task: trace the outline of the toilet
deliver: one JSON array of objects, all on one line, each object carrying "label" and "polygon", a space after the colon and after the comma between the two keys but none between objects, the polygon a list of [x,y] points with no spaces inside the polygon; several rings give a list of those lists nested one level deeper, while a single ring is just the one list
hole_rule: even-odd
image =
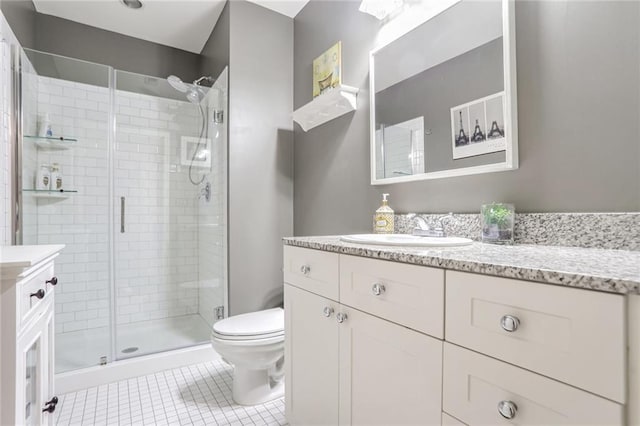
[{"label": "toilet", "polygon": [[234,401],[242,405],[258,405],[275,399],[284,396],[284,373],[283,369],[284,355],[284,311],[281,307],[233,316],[214,323],[211,339],[213,348],[221,355],[223,359],[234,367],[232,392]]}]

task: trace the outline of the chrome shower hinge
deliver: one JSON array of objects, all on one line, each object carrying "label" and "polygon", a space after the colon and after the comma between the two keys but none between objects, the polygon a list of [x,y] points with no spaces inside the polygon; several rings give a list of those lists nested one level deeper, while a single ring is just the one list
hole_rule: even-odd
[{"label": "chrome shower hinge", "polygon": [[220,320],[224,318],[224,306],[219,306],[214,308],[214,316],[216,320]]}]

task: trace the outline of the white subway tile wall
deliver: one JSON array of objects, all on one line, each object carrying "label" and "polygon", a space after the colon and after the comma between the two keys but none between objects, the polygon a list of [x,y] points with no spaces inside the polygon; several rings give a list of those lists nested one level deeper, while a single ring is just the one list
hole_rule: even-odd
[{"label": "white subway tile wall", "polygon": [[[188,180],[189,164],[183,164],[181,154],[182,136],[197,136],[200,128],[199,110],[191,103],[117,91],[117,124],[114,179],[116,203],[115,208],[115,247],[117,324],[121,324],[198,313],[198,206],[199,186],[195,186]],[[125,233],[121,232],[120,196],[125,198]],[[196,183],[200,178],[199,171],[206,171],[195,167],[192,174]]]},{"label": "white subway tile wall", "polygon": [[[24,140],[23,152],[34,152],[35,160],[26,154],[23,163],[23,188],[32,190],[35,186],[35,176],[40,165],[59,164],[62,177],[62,188],[70,193],[67,199],[35,199],[26,192],[23,198],[23,206],[25,244],[48,244],[59,243],[67,245],[56,262],[56,272],[60,282],[56,289],[56,333],[108,326],[110,317],[109,304],[109,221],[108,126],[109,97],[107,88],[94,86],[47,77],[37,76],[37,108],[24,109],[37,112],[36,121],[48,115],[54,136],[78,139],[71,149],[65,150],[38,149],[33,140]],[[86,109],[84,103],[90,96],[101,100],[95,103],[93,110]],[[37,126],[28,131],[36,132]]]}]

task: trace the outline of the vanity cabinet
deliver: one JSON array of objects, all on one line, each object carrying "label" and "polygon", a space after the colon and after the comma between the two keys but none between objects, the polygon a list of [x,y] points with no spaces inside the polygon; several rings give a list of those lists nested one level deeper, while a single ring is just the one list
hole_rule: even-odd
[{"label": "vanity cabinet", "polygon": [[451,425],[520,424],[622,425],[627,421],[625,411],[632,413],[635,407],[627,393],[636,383],[627,376],[633,373],[627,364],[627,345],[634,351],[635,343],[628,342],[628,301],[620,295],[402,263],[290,246],[284,246],[286,416],[291,425],[445,424]]},{"label": "vanity cabinet", "polygon": [[[285,399],[287,420],[293,425],[361,425],[382,424],[407,425],[440,423],[442,382],[442,341],[396,323],[406,319],[400,307],[429,302],[428,292],[413,300],[406,295],[413,295],[416,288],[409,284],[415,276],[402,274],[393,280],[380,277],[377,269],[368,269],[358,262],[348,263],[351,256],[336,255],[321,262],[313,250],[285,247],[285,374],[287,382]],[[352,287],[355,297],[353,305],[360,305],[361,309],[316,293],[335,294],[344,286]],[[442,280],[436,280],[432,289],[440,298],[437,303],[442,315]],[[375,284],[360,288],[363,274],[373,274]],[[330,268],[333,274],[322,274],[317,272],[319,265]],[[442,316],[433,327],[442,333]],[[379,315],[372,315],[361,307],[372,303],[368,308]],[[376,302],[366,300],[370,293]],[[346,272],[344,276],[336,274],[338,270]],[[406,294],[396,299],[397,293]]]},{"label": "vanity cabinet", "polygon": [[57,401],[54,391],[54,288],[59,283],[54,273],[54,260],[64,245],[52,245],[50,246],[21,246],[0,248],[0,274],[1,278],[0,311],[2,351],[0,361],[0,424],[33,425],[52,425]]},{"label": "vanity cabinet", "polygon": [[338,425],[339,381],[339,328],[334,318],[334,312],[339,309],[339,305],[331,300],[290,285],[285,285],[284,298],[285,320],[285,370],[286,384],[285,388],[286,416],[291,425]]}]

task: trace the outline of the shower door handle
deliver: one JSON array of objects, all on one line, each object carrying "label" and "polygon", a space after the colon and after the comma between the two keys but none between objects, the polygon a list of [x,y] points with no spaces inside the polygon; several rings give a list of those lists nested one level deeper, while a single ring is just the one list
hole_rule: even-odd
[{"label": "shower door handle", "polygon": [[121,233],[125,233],[125,197],[120,197],[120,214],[121,226],[120,231]]}]

